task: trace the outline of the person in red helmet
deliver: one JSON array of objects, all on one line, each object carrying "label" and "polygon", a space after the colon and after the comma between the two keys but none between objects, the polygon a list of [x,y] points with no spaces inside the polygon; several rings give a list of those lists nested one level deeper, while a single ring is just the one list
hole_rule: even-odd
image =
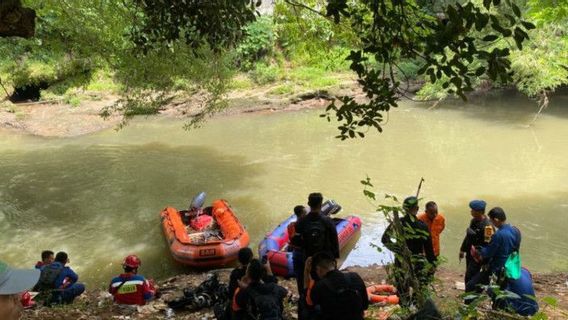
[{"label": "person in red helmet", "polygon": [[150,300],[154,298],[156,291],[153,284],[142,276],[137,274],[138,269],[141,264],[141,260],[135,255],[129,255],[124,260],[123,265],[124,273],[112,279],[109,288],[109,292],[113,295],[115,303],[129,305],[143,305]]}]

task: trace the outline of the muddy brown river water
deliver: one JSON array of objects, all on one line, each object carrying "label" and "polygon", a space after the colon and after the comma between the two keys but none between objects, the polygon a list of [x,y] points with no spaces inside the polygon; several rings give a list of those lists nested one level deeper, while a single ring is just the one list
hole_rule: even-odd
[{"label": "muddy brown river water", "polygon": [[228,200],[248,229],[255,247],[263,235],[288,216],[294,205],[305,203],[308,192],[319,191],[343,205],[343,214],[359,214],[363,220],[362,235],[346,258],[345,264],[368,264],[389,261],[388,253],[378,253],[370,244],[379,241],[384,224],[383,219],[363,196],[360,180],[369,175],[379,192],[403,196],[414,193],[420,176],[426,179],[421,195],[424,199],[437,201],[448,222],[442,237],[442,255],[446,256],[450,267],[458,268],[458,249],[470,217],[467,203],[474,198],[484,198],[490,206],[503,206],[511,222],[523,230],[522,258],[525,265],[536,271],[568,270],[568,97],[554,97],[549,108],[533,126],[528,127],[536,108],[534,103],[516,95],[499,94],[465,104],[458,100],[427,111],[428,105],[405,102],[391,113],[384,134],[371,133],[364,140],[342,141],[335,139],[336,128],[319,117],[317,110],[284,113],[240,115],[214,119],[197,131],[185,132],[180,121],[153,118],[137,120],[121,131],[110,130],[74,138],[39,138],[0,130],[0,259],[20,267],[32,266],[43,249],[68,250],[72,266],[88,284],[102,286],[119,269],[122,256],[138,253],[143,261],[143,273],[158,278],[186,270],[171,259],[159,225],[159,211],[166,205],[185,207],[196,192],[207,191],[209,202],[220,197]]}]

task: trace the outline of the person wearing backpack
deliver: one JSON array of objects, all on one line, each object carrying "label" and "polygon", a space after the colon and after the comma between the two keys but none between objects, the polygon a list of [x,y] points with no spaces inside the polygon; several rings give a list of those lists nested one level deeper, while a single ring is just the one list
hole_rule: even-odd
[{"label": "person wearing backpack", "polygon": [[364,310],[368,309],[369,301],[365,284],[361,277],[356,273],[350,272],[342,272],[337,269],[336,259],[327,252],[322,252],[313,256],[310,262],[320,280],[316,282],[310,293],[311,300],[314,305],[319,305],[319,319],[324,320],[364,320]]},{"label": "person wearing backpack", "polygon": [[239,282],[239,287],[234,298],[232,320],[283,320],[283,302],[288,293],[286,289],[278,285],[276,277],[274,277],[268,263],[264,265],[257,259],[252,259],[248,266],[246,275]]},{"label": "person wearing backpack", "polygon": [[152,282],[147,280],[142,276],[138,274],[138,269],[141,264],[141,260],[135,255],[129,255],[124,260],[122,265],[123,267],[124,273],[112,279],[109,287],[109,291],[113,296],[114,303],[125,305],[144,305],[156,295],[156,290]]},{"label": "person wearing backpack", "polygon": [[[308,198],[308,204],[311,210],[306,216],[296,223],[296,232],[292,243],[301,250],[303,257],[302,261],[306,261],[315,254],[319,252],[326,251],[334,257],[339,259],[339,247],[337,231],[334,224],[330,218],[322,215],[321,210],[323,201],[323,197],[321,193],[311,193]],[[307,316],[307,306],[305,305],[306,297],[306,289],[303,281],[297,281],[298,288],[298,292],[300,296],[298,308],[298,320],[304,320]],[[298,277],[304,276],[305,264],[294,263],[294,274]],[[313,278],[318,276],[312,273]]]},{"label": "person wearing backpack", "polygon": [[41,273],[40,278],[33,291],[39,291],[48,305],[57,304],[71,304],[77,296],[81,295],[85,290],[85,286],[82,284],[77,282],[78,276],[71,268],[65,265],[69,262],[67,253],[63,252],[57,252],[54,262],[41,268]]}]

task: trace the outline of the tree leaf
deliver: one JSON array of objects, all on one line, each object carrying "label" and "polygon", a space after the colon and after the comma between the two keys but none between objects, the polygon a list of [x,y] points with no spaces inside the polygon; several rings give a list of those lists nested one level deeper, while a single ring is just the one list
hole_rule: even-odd
[{"label": "tree leaf", "polygon": [[531,30],[536,28],[536,27],[533,23],[526,21],[521,21],[521,23],[527,30]]},{"label": "tree leaf", "polygon": [[513,2],[512,1],[511,6],[512,8],[514,13],[517,17],[521,17],[521,11],[519,7]]},{"label": "tree leaf", "polygon": [[496,35],[488,35],[482,38],[483,41],[494,41],[498,39],[499,37]]}]

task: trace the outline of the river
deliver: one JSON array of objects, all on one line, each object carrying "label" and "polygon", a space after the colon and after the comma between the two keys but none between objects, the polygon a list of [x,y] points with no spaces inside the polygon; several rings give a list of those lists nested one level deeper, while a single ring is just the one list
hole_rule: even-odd
[{"label": "river", "polygon": [[207,191],[209,204],[215,198],[227,198],[249,231],[255,248],[262,236],[289,215],[294,205],[305,203],[309,192],[318,191],[340,203],[346,214],[356,213],[363,218],[362,235],[344,265],[378,263],[389,260],[388,255],[378,253],[369,244],[379,242],[385,221],[364,197],[360,181],[369,175],[380,194],[387,193],[403,196],[414,193],[420,177],[426,179],[420,195],[426,200],[435,200],[448,221],[442,237],[442,254],[451,268],[465,268],[457,263],[458,249],[470,218],[467,202],[475,198],[485,198],[489,207],[502,206],[508,214],[509,220],[523,232],[522,262],[534,271],[568,270],[566,252],[568,213],[568,97],[553,97],[550,107],[533,126],[527,127],[535,113],[535,104],[517,95],[506,94],[475,99],[466,104],[458,100],[427,111],[428,105],[405,102],[390,114],[384,133],[370,132],[366,139],[342,141],[335,139],[336,127],[319,117],[317,110],[268,114],[251,114],[217,118],[206,123],[203,128],[189,132],[182,130],[182,122],[169,119],[140,119],[118,132],[111,130],[74,138],[38,138],[0,130],[0,259],[19,267],[33,266],[43,249],[64,250],[69,253],[72,266],[90,286],[104,286],[113,274],[119,273],[121,260],[126,254],[137,253],[143,260],[141,272],[149,277],[160,278],[188,270],[171,260],[159,224],[159,212],[164,206],[186,207],[196,192]]}]

